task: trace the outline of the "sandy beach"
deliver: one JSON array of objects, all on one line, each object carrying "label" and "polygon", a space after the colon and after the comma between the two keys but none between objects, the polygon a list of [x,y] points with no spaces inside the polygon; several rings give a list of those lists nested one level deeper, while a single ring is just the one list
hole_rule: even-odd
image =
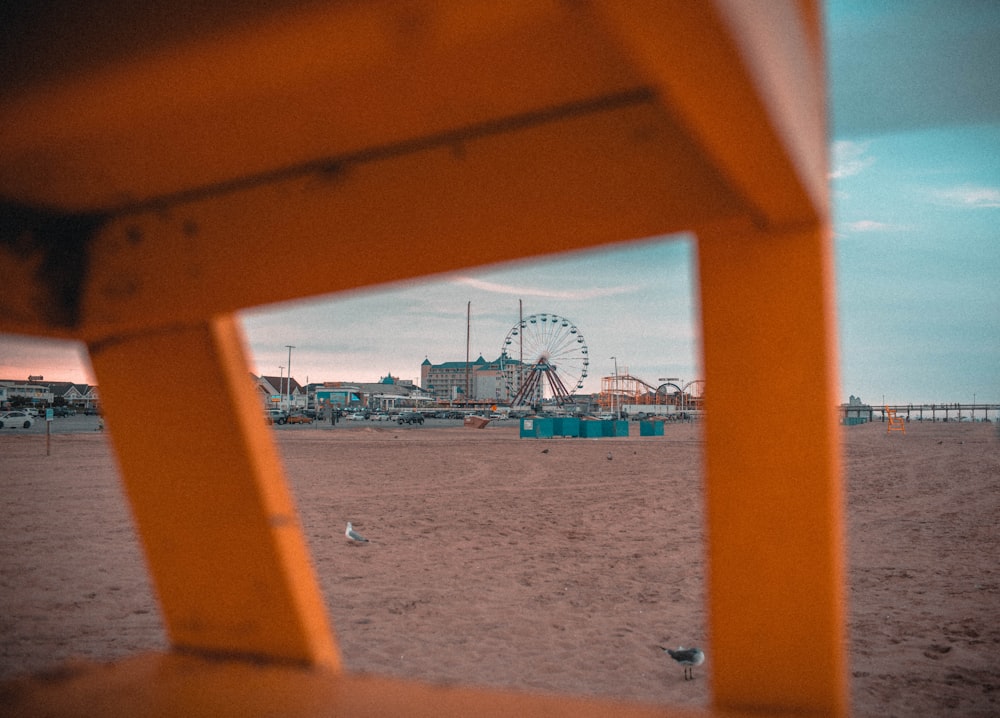
[{"label": "sandy beach", "polygon": [[[704,603],[701,498],[702,441],[697,424],[667,425],[664,437],[520,440],[515,422],[474,429],[435,427],[433,420],[421,427],[369,424],[274,429],[347,669],[443,683],[457,682],[553,693],[573,693],[677,705],[708,705],[713,669]],[[843,428],[847,502],[849,651],[853,712],[858,716],[1000,715],[1000,442],[996,424],[910,422],[904,434],[886,435],[884,423]],[[167,645],[106,435],[92,430],[55,434],[47,456],[44,435],[4,430],[0,435],[0,518],[0,679],[14,678],[69,660],[106,661]],[[689,682],[656,646],[701,645],[709,658]],[[342,535],[347,520],[372,543],[350,545]]]}]

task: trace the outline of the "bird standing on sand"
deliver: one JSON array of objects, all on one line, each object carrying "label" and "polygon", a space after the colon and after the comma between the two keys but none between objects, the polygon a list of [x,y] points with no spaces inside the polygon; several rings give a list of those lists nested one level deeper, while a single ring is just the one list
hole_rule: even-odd
[{"label": "bird standing on sand", "polygon": [[369,540],[358,533],[354,530],[351,522],[347,522],[345,533],[346,538],[349,542],[364,543],[370,542]]},{"label": "bird standing on sand", "polygon": [[661,647],[669,656],[684,667],[684,680],[693,680],[693,667],[703,664],[705,659],[705,653],[699,648],[695,647],[686,649],[681,645],[675,650]]}]

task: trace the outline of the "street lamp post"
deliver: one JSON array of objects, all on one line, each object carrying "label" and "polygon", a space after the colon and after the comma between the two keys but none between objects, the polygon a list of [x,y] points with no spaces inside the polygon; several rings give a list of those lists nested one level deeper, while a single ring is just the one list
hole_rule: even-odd
[{"label": "street lamp post", "polygon": [[281,407],[280,398],[283,394],[284,384],[284,366],[279,364],[279,402],[278,406]]},{"label": "street lamp post", "polygon": [[287,389],[287,410],[291,413],[291,350],[296,347],[290,345],[285,345],[288,349],[288,364]]}]

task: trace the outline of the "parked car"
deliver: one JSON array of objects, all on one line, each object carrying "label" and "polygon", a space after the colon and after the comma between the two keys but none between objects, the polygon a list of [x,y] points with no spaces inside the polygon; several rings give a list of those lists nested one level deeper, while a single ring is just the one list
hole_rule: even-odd
[{"label": "parked car", "polygon": [[53,408],[53,417],[67,417],[75,415],[76,412],[72,409],[68,407],[62,406],[58,406]]},{"label": "parked car", "polygon": [[34,420],[26,411],[9,411],[4,413],[0,414],[0,428],[30,428]]},{"label": "parked car", "polygon": [[282,425],[286,423],[288,416],[283,410],[271,409],[266,411],[266,415],[265,415],[267,424],[277,424]]},{"label": "parked car", "polygon": [[290,424],[312,424],[314,419],[302,413],[293,413],[286,418],[285,423]]},{"label": "parked car", "polygon": [[347,419],[351,421],[363,421],[368,417],[362,412],[353,412],[348,414]]},{"label": "parked car", "polygon": [[399,424],[424,424],[424,416],[417,412],[401,412],[398,416],[397,420]]}]

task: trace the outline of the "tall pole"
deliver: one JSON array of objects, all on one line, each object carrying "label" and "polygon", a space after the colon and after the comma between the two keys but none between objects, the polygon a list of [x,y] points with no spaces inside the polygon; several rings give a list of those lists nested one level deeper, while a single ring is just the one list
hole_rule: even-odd
[{"label": "tall pole", "polygon": [[523,320],[523,300],[519,299],[519,320],[518,324],[519,340],[519,355],[517,391],[519,393],[523,384],[523,337],[524,333]]},{"label": "tall pole", "polygon": [[289,345],[285,345],[288,349],[288,371],[286,388],[287,386],[287,408],[290,413],[291,411],[291,401],[290,397],[291,393],[291,350],[296,347]]},{"label": "tall pole", "polygon": [[469,392],[470,355],[471,313],[471,300],[467,302],[467,330],[466,353],[465,376],[465,395],[464,397],[466,406],[468,406],[470,401]]},{"label": "tall pole", "polygon": [[617,419],[616,406],[616,397],[618,385],[618,376],[617,361],[615,356],[610,357],[614,362],[614,370],[612,390],[612,413],[615,419]]},{"label": "tall pole", "polygon": [[[279,364],[279,398],[283,396],[284,388],[284,366]],[[281,405],[279,400],[279,410]]]}]

